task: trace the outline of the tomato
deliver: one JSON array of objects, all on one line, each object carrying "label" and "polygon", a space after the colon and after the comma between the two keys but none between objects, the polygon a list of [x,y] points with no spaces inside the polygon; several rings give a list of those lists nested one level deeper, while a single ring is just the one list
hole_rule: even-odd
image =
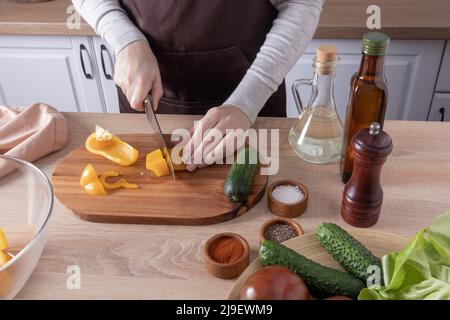
[{"label": "tomato", "polygon": [[240,300],[306,300],[310,299],[309,292],[303,280],[295,273],[286,268],[279,266],[272,266],[270,267],[265,267],[254,273],[247,279],[242,288],[240,294]]},{"label": "tomato", "polygon": [[329,297],[323,300],[354,300],[350,298],[345,296],[332,296],[330,297]]}]

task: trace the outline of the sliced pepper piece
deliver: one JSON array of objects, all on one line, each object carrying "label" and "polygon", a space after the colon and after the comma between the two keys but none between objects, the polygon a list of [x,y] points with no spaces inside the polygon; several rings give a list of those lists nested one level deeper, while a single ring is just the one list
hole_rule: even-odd
[{"label": "sliced pepper piece", "polygon": [[88,164],[83,171],[81,175],[80,182],[81,188],[82,186],[85,190],[85,191],[92,195],[98,196],[102,195],[106,195],[106,192],[103,186],[100,181],[96,172],[92,165]]},{"label": "sliced pepper piece", "polygon": [[146,163],[149,163],[156,160],[163,159],[164,159],[163,153],[162,153],[161,149],[157,149],[151,152],[146,155]]},{"label": "sliced pepper piece", "polygon": [[5,250],[9,247],[8,242],[3,230],[0,227],[0,266],[2,266],[8,262],[12,257],[5,252],[4,250]]},{"label": "sliced pepper piece", "polygon": [[0,251],[0,267],[7,263],[8,261],[12,259],[12,257],[5,252],[4,251]]},{"label": "sliced pepper piece", "polygon": [[146,164],[146,167],[147,169],[152,171],[157,177],[162,177],[170,175],[170,173],[169,168],[165,159],[159,159]]},{"label": "sliced pepper piece", "polygon": [[0,251],[5,249],[9,247],[7,239],[4,232],[2,228],[0,228]]},{"label": "sliced pepper piece", "polygon": [[[146,168],[151,171],[150,167],[152,166],[151,163],[157,160],[159,160],[163,159],[167,160],[160,148],[155,150],[147,154],[146,159]],[[173,163],[174,170],[177,171],[183,171],[187,170],[185,164],[181,162],[181,158],[180,156],[178,161],[176,162],[180,162],[182,163],[178,164]],[[172,155],[172,148],[169,148],[168,151],[169,155]]]},{"label": "sliced pepper piece", "polygon": [[93,154],[100,155],[118,164],[125,166],[129,166],[136,162],[139,156],[138,150],[102,128],[98,126],[96,128],[96,132],[91,134],[87,139],[85,145],[86,149]]},{"label": "sliced pepper piece", "polygon": [[139,185],[130,183],[125,179],[120,179],[113,183],[109,183],[105,180],[110,177],[117,177],[121,174],[115,171],[109,171],[105,173],[101,175],[100,175],[99,179],[101,183],[105,189],[111,189],[109,190],[121,188],[132,189],[138,188],[138,186]]}]

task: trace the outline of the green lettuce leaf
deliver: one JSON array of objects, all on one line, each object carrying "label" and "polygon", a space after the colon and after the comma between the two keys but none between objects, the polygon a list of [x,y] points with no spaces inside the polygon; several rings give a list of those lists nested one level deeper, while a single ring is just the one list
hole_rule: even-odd
[{"label": "green lettuce leaf", "polygon": [[421,230],[406,248],[400,252],[394,252],[387,255],[382,258],[383,273],[385,281],[385,286],[373,285],[368,288],[362,290],[358,299],[363,300],[425,300],[430,299],[435,300],[439,299],[450,300],[450,211],[447,212],[435,218],[432,224],[429,228]]}]

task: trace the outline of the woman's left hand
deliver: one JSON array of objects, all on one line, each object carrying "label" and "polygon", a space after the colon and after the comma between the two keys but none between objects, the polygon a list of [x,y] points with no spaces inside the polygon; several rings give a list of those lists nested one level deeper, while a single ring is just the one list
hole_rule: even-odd
[{"label": "woman's left hand", "polygon": [[251,122],[245,113],[240,109],[232,105],[223,105],[210,109],[207,113],[183,138],[182,142],[183,146],[183,155],[182,159],[189,171],[193,171],[198,168],[202,168],[212,164],[217,161],[216,156],[223,158],[226,154],[227,149],[233,144],[233,151],[244,146],[239,144],[239,138],[236,146],[236,135],[237,131],[233,132],[227,132],[227,130],[241,129],[241,134],[246,131],[252,126]]}]

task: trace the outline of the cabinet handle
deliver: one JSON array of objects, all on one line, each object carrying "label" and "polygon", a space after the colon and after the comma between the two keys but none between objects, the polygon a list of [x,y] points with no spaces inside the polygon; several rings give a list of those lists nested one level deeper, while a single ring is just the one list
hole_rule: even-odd
[{"label": "cabinet handle", "polygon": [[446,109],[443,107],[439,109],[439,113],[441,114],[441,118],[440,121],[443,122],[445,121],[445,115]]},{"label": "cabinet handle", "polygon": [[83,44],[81,44],[80,47],[80,58],[82,69],[84,74],[87,79],[93,79],[93,78],[92,74],[86,71],[86,68],[84,60],[83,52],[86,52],[88,57],[89,63],[90,61],[89,53],[87,50],[86,46]]},{"label": "cabinet handle", "polygon": [[113,76],[111,74],[107,73],[105,63],[104,53],[105,51],[108,55],[109,61],[110,61],[110,65],[112,65],[111,60],[112,60],[108,50],[106,46],[102,44],[100,47],[100,49],[101,63],[104,75],[107,80],[113,80]]}]

